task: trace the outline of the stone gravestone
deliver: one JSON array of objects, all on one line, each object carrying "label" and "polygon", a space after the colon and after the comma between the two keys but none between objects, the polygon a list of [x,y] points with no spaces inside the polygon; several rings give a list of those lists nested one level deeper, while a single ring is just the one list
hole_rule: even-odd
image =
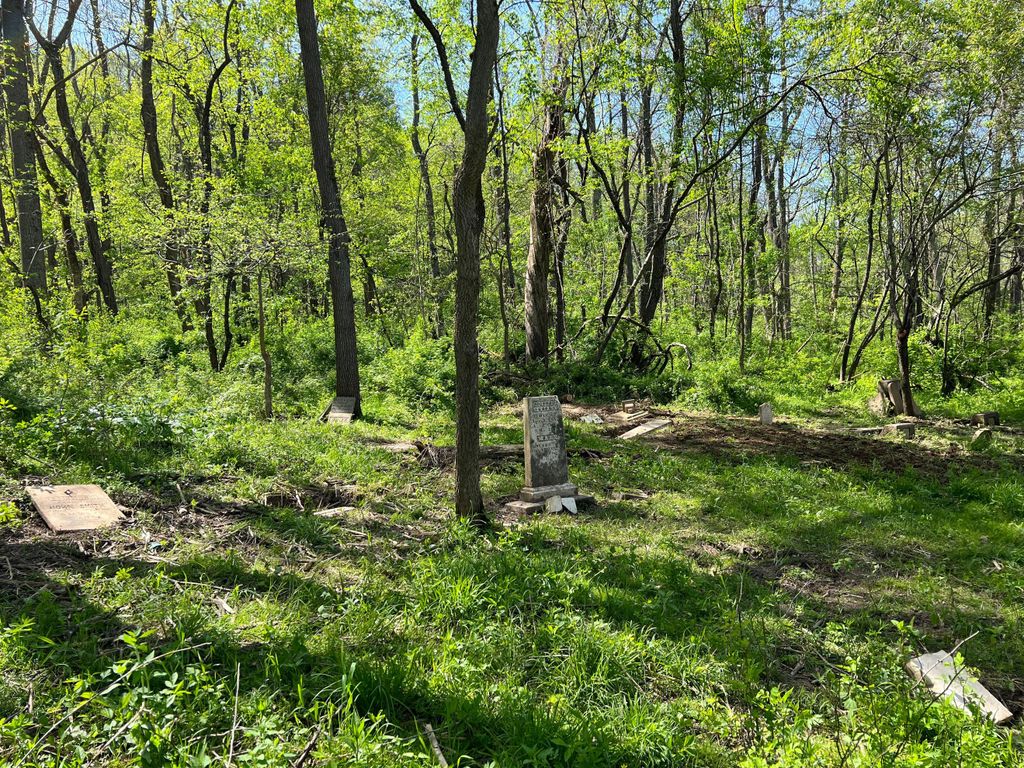
[{"label": "stone gravestone", "polygon": [[962,710],[969,711],[972,705],[980,709],[983,714],[996,723],[1001,723],[1012,718],[1013,714],[965,669],[957,666],[953,657],[948,652],[940,651],[922,655],[907,662],[906,670],[914,679],[920,681],[935,695],[943,697],[954,706]]},{"label": "stone gravestone", "polygon": [[349,424],[353,419],[355,404],[355,397],[335,397],[319,419],[330,424]]},{"label": "stone gravestone", "polygon": [[975,426],[1000,426],[1000,420],[999,413],[995,411],[989,411],[972,415],[971,424]]},{"label": "stone gravestone", "polygon": [[770,403],[764,403],[759,406],[759,420],[762,425],[771,425],[773,422],[773,410]]},{"label": "stone gravestone", "polygon": [[30,498],[46,524],[55,532],[90,530],[114,524],[123,519],[119,509],[104,491],[98,485],[69,485],[32,487],[27,489]]},{"label": "stone gravestone", "polygon": [[[569,482],[564,428],[560,404],[556,396],[524,398],[523,405],[525,475],[525,485],[520,494],[520,499],[509,504],[509,510],[522,512],[555,511],[565,508],[572,510],[575,504],[592,501],[592,497],[578,495],[576,486]],[[574,500],[572,504],[563,504],[570,499]]]}]

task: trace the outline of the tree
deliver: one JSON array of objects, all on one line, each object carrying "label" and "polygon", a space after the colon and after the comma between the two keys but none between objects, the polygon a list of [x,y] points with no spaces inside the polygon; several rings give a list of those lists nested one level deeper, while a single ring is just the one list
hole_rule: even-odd
[{"label": "tree", "polygon": [[485,520],[480,488],[479,363],[478,335],[480,288],[480,240],[484,225],[485,209],[481,180],[485,169],[489,141],[488,106],[492,85],[492,72],[497,56],[500,19],[496,0],[476,0],[476,39],[472,55],[465,114],[459,104],[445,46],[438,30],[416,0],[409,0],[412,8],[431,35],[436,47],[453,112],[463,130],[464,140],[462,159],[453,184],[452,203],[457,242],[454,341],[456,372],[456,514],[479,523]]},{"label": "tree", "polygon": [[349,250],[350,239],[340,200],[328,125],[326,101],[313,0],[296,0],[296,9],[313,159],[320,197],[322,221],[328,233],[328,268],[333,315],[336,384],[335,396],[355,398],[354,416],[359,418],[361,411],[354,300],[351,282],[351,268]]},{"label": "tree", "polygon": [[29,107],[29,85],[30,57],[24,0],[2,0],[0,7],[0,24],[3,44],[0,60],[3,64],[3,89],[6,106],[5,122],[7,126],[16,194],[15,200],[18,225],[22,278],[25,288],[31,292],[39,309],[39,299],[47,294],[47,269],[35,156],[36,149]]}]

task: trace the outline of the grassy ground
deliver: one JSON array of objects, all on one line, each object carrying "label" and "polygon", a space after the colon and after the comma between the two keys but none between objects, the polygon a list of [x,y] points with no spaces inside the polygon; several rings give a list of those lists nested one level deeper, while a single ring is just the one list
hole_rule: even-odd
[{"label": "grassy ground", "polygon": [[[3,544],[0,560],[0,754],[7,765],[331,765],[403,766],[438,764],[424,729],[431,724],[449,764],[515,766],[1024,765],[1019,720],[1001,729],[937,703],[912,688],[901,667],[911,654],[955,647],[1013,712],[1024,710],[1024,439],[1000,432],[995,447],[980,455],[965,448],[969,432],[922,428],[916,443],[860,436],[811,418],[762,428],[749,419],[678,413],[673,427],[645,441],[618,442],[609,426],[568,421],[570,447],[592,450],[571,460],[572,477],[599,505],[576,516],[508,517],[497,510],[522,484],[522,464],[511,460],[485,467],[484,491],[496,514],[495,530],[481,536],[450,520],[453,473],[379,443],[429,437],[451,444],[450,426],[438,416],[334,428],[305,421],[216,423],[203,440],[160,454],[133,472],[128,457],[109,456],[108,464],[71,465],[54,481],[100,481],[131,514],[117,531],[60,537],[49,534],[21,499],[22,477],[4,477]],[[521,437],[516,409],[506,406],[487,413],[484,443],[513,443]]]}]

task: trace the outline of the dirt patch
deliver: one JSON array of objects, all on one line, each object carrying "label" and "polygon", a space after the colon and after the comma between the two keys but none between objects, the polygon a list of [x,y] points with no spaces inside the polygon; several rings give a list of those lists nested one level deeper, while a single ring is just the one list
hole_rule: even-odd
[{"label": "dirt patch", "polygon": [[[752,420],[733,417],[675,416],[672,426],[646,439],[648,444],[679,452],[709,455],[717,460],[737,464],[755,457],[794,458],[804,463],[837,469],[845,469],[856,465],[873,466],[896,473],[912,469],[929,476],[944,477],[950,472],[971,469],[990,471],[1001,468],[1000,462],[992,457],[965,453],[958,448],[939,450],[909,441],[900,442],[844,431],[829,431],[786,424],[762,425]],[[1019,470],[1024,469],[1024,461],[1014,456],[1007,456],[1002,458]]]}]

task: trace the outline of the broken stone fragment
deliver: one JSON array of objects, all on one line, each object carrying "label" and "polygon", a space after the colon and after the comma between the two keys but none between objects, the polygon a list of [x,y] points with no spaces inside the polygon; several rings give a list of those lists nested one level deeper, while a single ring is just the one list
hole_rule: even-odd
[{"label": "broken stone fragment", "polygon": [[559,496],[550,496],[545,501],[545,511],[549,513],[556,513],[561,511],[563,507],[563,499]]},{"label": "broken stone fragment", "polygon": [[986,428],[981,428],[974,433],[970,444],[971,450],[984,450],[992,445],[994,438],[993,430]]},{"label": "broken stone fragment", "polygon": [[906,670],[915,680],[919,681],[935,695],[943,698],[955,707],[968,712],[972,711],[972,705],[995,723],[1002,723],[1012,718],[1013,714],[962,666],[957,666],[956,661],[950,654],[944,651],[920,655],[906,663]]}]

